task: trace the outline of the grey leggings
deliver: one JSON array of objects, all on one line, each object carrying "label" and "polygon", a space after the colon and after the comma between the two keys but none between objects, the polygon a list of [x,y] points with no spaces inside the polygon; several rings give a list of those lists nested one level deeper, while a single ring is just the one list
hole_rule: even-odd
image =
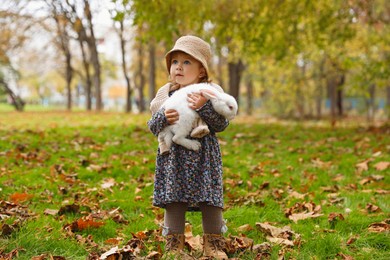
[{"label": "grey leggings", "polygon": [[[188,203],[176,202],[174,203],[166,204],[164,220],[164,228],[163,235],[172,234],[184,234],[185,222],[185,214],[188,208]],[[222,208],[211,206],[206,203],[200,203],[199,206],[202,213],[202,218],[203,232],[206,234],[221,234],[224,227],[225,227],[225,223],[222,217]]]}]

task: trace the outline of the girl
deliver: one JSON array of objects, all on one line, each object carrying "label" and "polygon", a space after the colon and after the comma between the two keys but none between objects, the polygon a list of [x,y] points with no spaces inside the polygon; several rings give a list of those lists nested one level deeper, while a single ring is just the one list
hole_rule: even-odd
[{"label": "girl", "polygon": [[[190,210],[200,210],[202,214],[204,256],[220,259],[229,259],[223,250],[225,246],[225,241],[222,235],[227,229],[222,217],[223,203],[222,161],[220,147],[215,133],[222,131],[230,124],[224,117],[214,111],[210,101],[199,94],[190,94],[187,99],[189,107],[196,110],[203,122],[191,132],[191,137],[200,141],[201,147],[199,151],[192,151],[174,143],[168,152],[163,143],[159,145],[156,164],[153,205],[165,209],[163,233],[166,238],[166,251],[178,256],[183,256],[185,219],[185,211]],[[148,122],[149,129],[156,137],[163,128],[170,124],[174,124],[180,116],[176,110],[164,110],[161,106],[166,99],[176,90],[195,83],[209,82],[209,74],[208,63],[211,57],[210,45],[200,38],[193,36],[183,36],[177,40],[173,48],[166,55],[166,63],[171,81],[159,89],[151,104],[152,117]],[[210,83],[217,91],[224,91],[218,85]]]}]

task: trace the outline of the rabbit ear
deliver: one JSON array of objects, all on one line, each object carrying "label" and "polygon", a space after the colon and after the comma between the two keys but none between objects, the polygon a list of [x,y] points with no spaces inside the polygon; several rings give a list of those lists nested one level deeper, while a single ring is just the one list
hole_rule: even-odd
[{"label": "rabbit ear", "polygon": [[200,89],[201,94],[208,99],[216,99],[217,97],[214,92],[208,89]]}]

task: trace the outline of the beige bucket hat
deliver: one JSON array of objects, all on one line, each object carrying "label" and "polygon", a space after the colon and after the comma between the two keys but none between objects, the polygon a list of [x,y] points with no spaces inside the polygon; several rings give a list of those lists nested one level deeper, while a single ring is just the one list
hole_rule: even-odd
[{"label": "beige bucket hat", "polygon": [[208,63],[211,58],[211,49],[209,44],[202,39],[198,37],[190,35],[186,35],[188,36],[183,36],[178,39],[175,44],[173,48],[168,52],[167,52],[165,56],[168,73],[170,73],[171,57],[172,53],[176,51],[181,51],[191,56],[197,60],[202,64],[206,71],[208,78],[209,74]]}]

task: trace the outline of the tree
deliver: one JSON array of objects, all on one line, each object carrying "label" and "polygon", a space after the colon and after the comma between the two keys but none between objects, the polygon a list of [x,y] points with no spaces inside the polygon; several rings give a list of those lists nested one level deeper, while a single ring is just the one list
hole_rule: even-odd
[{"label": "tree", "polygon": [[28,21],[32,18],[28,15],[22,15],[19,13],[23,8],[23,3],[15,2],[3,2],[8,9],[3,9],[0,13],[0,26],[2,29],[0,32],[0,88],[12,99],[12,104],[17,111],[23,111],[25,103],[20,96],[16,94],[9,84],[9,79],[12,77],[15,82],[20,78],[20,73],[15,69],[12,58],[14,53],[16,53],[23,48],[24,44],[29,40],[27,32],[31,29],[31,22]]},{"label": "tree", "polygon": [[57,33],[55,39],[55,43],[58,47],[59,51],[60,49],[63,54],[65,59],[65,70],[64,77],[66,81],[67,99],[67,109],[70,111],[72,108],[72,90],[71,85],[73,77],[72,56],[70,45],[70,36],[68,30],[68,21],[60,11],[54,1],[45,1],[51,8],[51,16],[55,22],[56,28]]},{"label": "tree", "polygon": [[[126,58],[127,57],[126,44],[127,43],[125,33],[126,33],[124,24],[127,17],[130,13],[131,7],[130,1],[122,1],[112,0],[115,4],[115,10],[111,11],[112,16],[114,21],[114,27],[118,35],[120,42],[121,58],[122,70],[126,83],[126,105],[125,112],[131,112],[132,108],[132,96],[133,90],[131,84],[130,77],[128,74],[128,66]],[[115,26],[117,24],[119,28]]]},{"label": "tree", "polygon": [[[71,2],[68,0],[63,1],[54,1],[52,2],[58,4],[58,9],[72,26],[74,32],[76,32],[83,58],[83,62],[86,76],[86,80],[87,110],[90,110],[92,106],[91,101],[92,95],[91,82],[93,82],[94,87],[94,92],[96,103],[96,110],[100,111],[103,109],[101,85],[101,69],[97,47],[97,42],[94,31],[94,27],[92,21],[92,14],[89,0],[84,0],[80,2],[80,6],[75,2]],[[91,78],[90,67],[89,65],[92,64],[94,70]],[[86,43],[88,54],[87,52],[84,43]],[[81,12],[83,16],[80,15]]]}]

